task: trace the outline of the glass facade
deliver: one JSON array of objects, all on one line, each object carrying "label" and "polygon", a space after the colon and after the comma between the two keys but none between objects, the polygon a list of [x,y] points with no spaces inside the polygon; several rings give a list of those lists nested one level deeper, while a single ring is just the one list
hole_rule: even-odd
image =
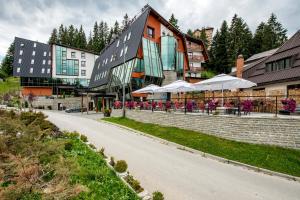
[{"label": "glass facade", "polygon": [[158,46],[156,43],[145,38],[143,38],[143,45],[144,63],[145,74],[146,76],[159,77],[163,77],[162,67],[161,60],[158,48]]},{"label": "glass facade", "polygon": [[183,72],[184,60],[183,61],[184,57],[184,54],[181,52],[177,52],[176,61],[176,71],[179,72]]},{"label": "glass facade", "polygon": [[56,46],[56,75],[74,76],[78,76],[79,74],[79,63],[78,59],[67,59],[67,49],[64,47]]},{"label": "glass facade", "polygon": [[176,39],[172,36],[164,36],[162,37],[161,38],[161,56],[162,60],[163,70],[175,70],[175,63],[176,51],[177,43]]},{"label": "glass facade", "polygon": [[135,67],[136,68],[137,63],[137,59],[133,59],[123,64],[122,64],[112,69],[112,72],[110,82],[110,87],[119,86],[124,85],[122,84],[127,84],[130,82],[132,71]]}]

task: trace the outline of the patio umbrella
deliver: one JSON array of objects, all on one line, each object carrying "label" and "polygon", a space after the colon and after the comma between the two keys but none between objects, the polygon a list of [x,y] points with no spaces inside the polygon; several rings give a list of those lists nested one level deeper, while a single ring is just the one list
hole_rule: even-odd
[{"label": "patio umbrella", "polygon": [[176,81],[171,83],[155,90],[154,93],[172,92],[176,93],[180,92],[184,92],[193,91],[195,90],[193,84],[187,82],[183,80],[178,80]]},{"label": "patio umbrella", "polygon": [[196,91],[200,91],[211,90],[209,91],[221,90],[222,92],[222,107],[224,102],[223,94],[223,90],[226,89],[248,88],[255,86],[257,86],[257,84],[247,80],[241,78],[235,77],[228,75],[224,74],[220,74],[220,75],[215,76],[212,78],[202,81],[195,83],[194,86]]},{"label": "patio umbrella", "polygon": [[151,84],[147,86],[138,90],[137,90],[132,93],[149,93],[153,94],[155,90],[160,88],[162,88],[154,84]]}]

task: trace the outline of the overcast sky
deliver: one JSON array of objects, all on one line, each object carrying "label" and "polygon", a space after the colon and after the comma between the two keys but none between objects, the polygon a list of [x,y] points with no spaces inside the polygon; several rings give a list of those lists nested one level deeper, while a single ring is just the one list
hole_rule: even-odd
[{"label": "overcast sky", "polygon": [[115,20],[121,21],[126,12],[131,18],[147,3],[157,10],[167,20],[173,12],[179,21],[179,25],[182,31],[186,31],[189,28],[193,29],[200,28],[204,26],[211,26],[215,28],[219,28],[223,20],[230,20],[235,13],[236,13],[244,19],[253,31],[261,21],[266,21],[272,12],[276,14],[279,20],[288,30],[289,37],[300,28],[300,0],[203,0],[151,0],[147,1],[141,0],[26,0],[0,0],[0,60],[5,54],[9,45],[13,40],[15,36],[21,37],[46,43],[53,28],[57,27],[62,23],[65,25],[73,24],[78,27],[82,24],[87,34],[91,30],[95,21],[105,20],[111,26]]}]

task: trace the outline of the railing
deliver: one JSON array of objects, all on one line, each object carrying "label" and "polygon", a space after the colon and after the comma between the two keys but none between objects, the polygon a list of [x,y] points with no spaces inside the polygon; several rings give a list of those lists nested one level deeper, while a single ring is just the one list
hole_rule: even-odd
[{"label": "railing", "polygon": [[[285,114],[296,113],[300,114],[300,95],[290,95],[287,97],[284,95],[254,96],[228,96],[224,97],[216,96],[211,96],[193,97],[190,95],[184,98],[179,96],[178,97],[172,96],[169,100],[163,99],[153,99],[145,101],[126,101],[125,106],[128,109],[135,109],[157,111],[175,112],[190,113],[220,114],[225,114],[248,115],[251,113],[272,113],[276,115],[278,114]],[[113,105],[114,109],[121,109],[123,104],[119,101],[115,101]]]}]

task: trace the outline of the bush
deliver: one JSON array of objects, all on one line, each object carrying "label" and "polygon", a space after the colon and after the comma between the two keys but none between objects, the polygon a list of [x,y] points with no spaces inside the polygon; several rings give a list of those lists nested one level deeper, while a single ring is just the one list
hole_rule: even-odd
[{"label": "bush", "polygon": [[88,145],[93,149],[96,149],[95,145],[91,144]]},{"label": "bush", "polygon": [[104,154],[105,149],[102,147],[98,153],[103,157],[106,158],[105,153]]},{"label": "bush", "polygon": [[52,110],[52,106],[50,105],[47,106],[48,110]]},{"label": "bush", "polygon": [[68,151],[71,151],[73,147],[73,144],[70,142],[66,142],[68,143],[65,143],[64,149]]},{"label": "bush", "polygon": [[111,157],[110,160],[109,164],[113,167],[115,166],[115,164],[114,157]]},{"label": "bush", "polygon": [[156,191],[152,193],[153,198],[151,199],[156,200],[164,200],[164,197],[162,193],[158,191]]},{"label": "bush", "polygon": [[139,181],[136,180],[132,177],[134,176],[128,175],[124,178],[128,184],[138,193],[142,192],[144,190],[140,185]]},{"label": "bush", "polygon": [[114,167],[114,168],[117,172],[122,173],[126,172],[128,166],[127,165],[126,161],[124,160],[121,160],[117,161],[117,162]]},{"label": "bush", "polygon": [[75,131],[76,132],[64,132],[64,134],[63,135],[67,138],[72,138],[70,139],[77,138],[75,139],[79,138],[80,134],[79,133]]},{"label": "bush", "polygon": [[29,104],[28,105],[28,101],[25,101],[24,103],[24,107],[27,108],[28,108]]},{"label": "bush", "polygon": [[80,135],[80,139],[84,142],[88,142],[88,140],[86,136],[84,135]]}]

